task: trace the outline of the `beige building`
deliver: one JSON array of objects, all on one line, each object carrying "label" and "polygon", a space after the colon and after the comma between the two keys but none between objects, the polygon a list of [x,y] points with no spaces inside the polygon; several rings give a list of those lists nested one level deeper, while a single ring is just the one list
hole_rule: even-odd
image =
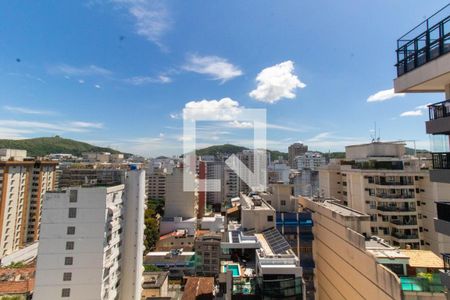
[{"label": "beige building", "polygon": [[166,180],[165,208],[164,218],[167,219],[169,218],[180,217],[184,219],[188,218],[192,218],[196,217],[198,204],[197,201],[197,197],[194,191],[185,191],[183,184],[183,168],[179,167],[178,168],[174,168],[173,173],[169,175],[167,175]]},{"label": "beige building", "polygon": [[262,197],[257,194],[251,194],[248,196],[243,193],[240,194],[241,214],[241,224],[244,231],[252,230],[257,233],[259,233],[265,230],[275,227],[276,223],[275,217],[276,213],[275,209],[269,204]]},{"label": "beige building", "polygon": [[297,167],[295,159],[298,156],[304,155],[308,150],[308,146],[301,143],[294,143],[288,147],[288,164],[291,168],[296,169]]},{"label": "beige building", "polygon": [[429,161],[423,160],[405,155],[404,143],[385,143],[375,142],[370,144],[356,145],[346,147],[346,160],[331,162],[328,166],[320,168],[320,190],[322,195],[326,197],[334,197],[341,200],[343,204],[370,215],[370,234],[380,236],[390,244],[401,248],[428,249],[437,254],[450,251],[450,238],[436,232],[434,228],[433,219],[436,215],[435,201],[439,200],[450,199],[450,185],[431,182],[428,169]]},{"label": "beige building", "polygon": [[143,275],[142,295],[142,299],[145,300],[149,298],[168,297],[168,276],[169,272],[144,272]]},{"label": "beige building", "polygon": [[27,243],[37,240],[39,236],[39,228],[43,196],[46,191],[55,189],[55,170],[57,163],[50,161],[41,161],[30,159],[25,159],[26,152],[8,149],[2,149],[4,155],[15,155],[20,154],[20,156],[2,156],[0,163],[1,206],[0,207],[0,258],[13,252],[21,248]]},{"label": "beige building", "polygon": [[163,199],[165,198],[166,190],[166,182],[167,174],[161,171],[156,172],[147,174],[147,195],[148,199]]},{"label": "beige building", "polygon": [[204,276],[214,276],[220,274],[220,260],[221,250],[220,246],[222,238],[222,233],[207,232],[203,232],[196,237],[195,242],[196,264],[196,274]]},{"label": "beige building", "polygon": [[[409,299],[445,299],[443,288],[438,279],[438,270],[442,263],[438,264],[439,258],[430,251],[419,250],[402,252],[386,243],[378,237],[370,237],[370,216],[346,206],[338,204],[336,200],[323,198],[316,200],[300,197],[299,202],[303,210],[313,211],[313,232],[314,236],[313,247],[313,253],[315,264],[315,277],[316,299],[324,300],[329,299],[335,300],[344,299]],[[420,274],[424,272],[430,275],[430,279],[424,279]]]}]

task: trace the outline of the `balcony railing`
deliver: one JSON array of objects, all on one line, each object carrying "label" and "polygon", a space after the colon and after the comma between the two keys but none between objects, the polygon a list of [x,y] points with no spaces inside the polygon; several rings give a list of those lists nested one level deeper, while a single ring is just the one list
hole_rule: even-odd
[{"label": "balcony railing", "polygon": [[450,115],[450,99],[444,101],[432,104],[428,106],[429,110],[429,120],[439,119],[442,118],[449,117]]},{"label": "balcony railing", "polygon": [[408,235],[396,232],[391,234],[393,235],[392,236],[398,239],[403,239],[407,240],[412,239],[417,239],[420,237],[416,234],[412,234]]},{"label": "balcony railing", "polygon": [[450,222],[450,202],[436,202],[437,214],[437,219],[445,221]]},{"label": "balcony railing", "polygon": [[391,220],[390,222],[395,225],[404,226],[412,226],[417,225],[417,221],[415,220]]},{"label": "balcony railing", "polygon": [[450,169],[450,152],[434,152],[436,153],[432,153],[433,170],[434,169]]},{"label": "balcony railing", "polygon": [[[397,61],[396,65],[397,69],[397,76],[400,76],[419,67],[428,62],[450,51],[450,31],[449,27],[450,17],[449,13],[450,9],[450,3],[430,17],[397,40]],[[435,21],[440,19],[440,21]]]},{"label": "balcony railing", "polygon": [[405,207],[387,206],[377,206],[377,209],[381,211],[396,212],[412,212],[416,211],[416,208],[414,207]]}]

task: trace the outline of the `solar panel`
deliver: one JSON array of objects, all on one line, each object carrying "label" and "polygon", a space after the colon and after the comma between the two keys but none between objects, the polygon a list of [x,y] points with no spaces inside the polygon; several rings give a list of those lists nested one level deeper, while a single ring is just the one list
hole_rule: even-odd
[{"label": "solar panel", "polygon": [[273,228],[265,231],[263,233],[264,238],[265,238],[274,254],[285,254],[286,252],[287,251],[291,249],[291,247],[284,237],[283,237],[277,229]]}]

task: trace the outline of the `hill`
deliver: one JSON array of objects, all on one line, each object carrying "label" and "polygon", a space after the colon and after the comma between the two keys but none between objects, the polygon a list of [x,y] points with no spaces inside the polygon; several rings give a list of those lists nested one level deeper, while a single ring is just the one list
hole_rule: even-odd
[{"label": "hill", "polygon": [[74,140],[62,138],[58,136],[53,137],[45,137],[26,139],[18,140],[0,139],[0,148],[7,148],[27,150],[27,156],[44,156],[53,153],[67,153],[78,156],[81,156],[82,152],[99,152],[122,153],[119,151],[105,147],[100,147]]},{"label": "hill", "polygon": [[[201,149],[197,150],[197,155],[214,155],[222,153],[235,154],[244,150],[247,150],[248,148],[240,146],[229,144],[225,144],[223,145],[216,145]],[[268,150],[271,156],[271,160],[277,160],[281,156],[284,160],[288,160],[288,153],[275,150]],[[330,153],[322,153],[328,158],[345,158],[345,152],[332,152]],[[320,152],[319,150],[314,152]]]},{"label": "hill", "polygon": [[[201,149],[197,150],[196,153],[198,156],[205,155],[229,154],[235,154],[244,150],[248,150],[248,148],[240,146],[229,144],[226,144],[222,145],[216,145]],[[282,155],[283,159],[287,159],[287,153],[282,152],[275,150],[267,150],[270,154],[272,159],[278,159]]]}]

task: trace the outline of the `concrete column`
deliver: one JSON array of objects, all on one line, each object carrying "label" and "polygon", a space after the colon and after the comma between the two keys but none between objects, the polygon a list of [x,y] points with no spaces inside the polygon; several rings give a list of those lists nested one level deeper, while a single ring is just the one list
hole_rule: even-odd
[{"label": "concrete column", "polygon": [[446,84],[445,87],[445,100],[446,100],[450,99],[450,83],[448,84]]}]

